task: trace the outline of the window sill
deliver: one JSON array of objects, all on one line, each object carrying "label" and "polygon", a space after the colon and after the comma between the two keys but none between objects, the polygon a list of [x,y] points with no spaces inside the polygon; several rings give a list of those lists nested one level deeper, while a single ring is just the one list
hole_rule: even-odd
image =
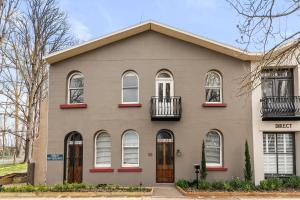
[{"label": "window sill", "polygon": [[62,104],[60,105],[60,109],[76,109],[87,108],[87,104],[83,103],[79,104]]},{"label": "window sill", "polygon": [[119,104],[118,107],[121,108],[135,107],[142,107],[142,104]]},{"label": "window sill", "polygon": [[227,168],[223,167],[206,167],[206,170],[209,171],[227,171]]},{"label": "window sill", "polygon": [[119,168],[118,171],[119,172],[142,172],[142,168],[138,167],[121,167],[123,168]]},{"label": "window sill", "polygon": [[104,172],[114,172],[114,169],[112,168],[106,168],[102,167],[104,168],[93,168],[89,170],[91,173]]},{"label": "window sill", "polygon": [[223,103],[204,103],[203,102],[202,107],[227,107],[227,104]]}]

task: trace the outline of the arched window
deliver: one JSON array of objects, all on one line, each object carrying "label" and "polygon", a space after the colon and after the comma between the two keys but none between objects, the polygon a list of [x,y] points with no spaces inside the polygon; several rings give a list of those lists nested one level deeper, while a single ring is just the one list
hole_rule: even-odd
[{"label": "arched window", "polygon": [[80,73],[78,72],[74,72],[76,73],[71,74],[69,78],[68,85],[68,103],[73,104],[84,103],[84,76]]},{"label": "arched window", "polygon": [[122,137],[122,166],[125,167],[135,167],[139,166],[139,138],[138,134],[134,131],[133,130],[129,130],[125,132]]},{"label": "arched window", "polygon": [[112,147],[111,143],[111,139],[110,135],[106,132],[100,132],[96,135],[95,140],[95,167],[111,167],[111,149]]},{"label": "arched window", "polygon": [[216,71],[209,71],[206,75],[205,89],[206,97],[206,102],[209,103],[222,103],[222,78],[220,74]]},{"label": "arched window", "polygon": [[129,72],[124,73],[122,77],[122,103],[139,103],[139,83],[138,76],[135,72],[131,71],[127,71]]},{"label": "arched window", "polygon": [[215,130],[212,130],[207,133],[205,141],[205,146],[206,164],[208,166],[222,166],[222,134]]}]

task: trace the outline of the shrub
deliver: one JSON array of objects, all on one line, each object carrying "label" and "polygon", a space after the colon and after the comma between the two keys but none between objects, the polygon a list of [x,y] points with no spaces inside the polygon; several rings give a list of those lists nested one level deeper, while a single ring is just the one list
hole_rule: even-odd
[{"label": "shrub", "polygon": [[210,190],[211,188],[211,183],[207,181],[203,180],[202,179],[199,183],[199,189],[202,190]]},{"label": "shrub", "polygon": [[282,180],[283,186],[283,187],[288,188],[296,189],[300,189],[300,177],[294,176],[287,178]]},{"label": "shrub", "polygon": [[281,181],[279,178],[267,178],[267,179],[260,182],[259,188],[260,190],[269,191],[276,191],[280,189],[283,185],[282,179]]},{"label": "shrub", "polygon": [[189,181],[181,179],[177,181],[176,185],[180,187],[185,189],[186,188],[190,187],[190,185],[191,185]]},{"label": "shrub", "polygon": [[250,182],[252,181],[252,173],[251,162],[249,150],[248,143],[246,139],[245,146],[245,160],[244,175],[244,180]]},{"label": "shrub", "polygon": [[207,175],[206,168],[206,162],[205,147],[205,143],[203,139],[202,148],[202,157],[200,170],[200,174],[202,179],[205,180]]},{"label": "shrub", "polygon": [[211,183],[211,188],[214,190],[225,190],[224,183],[226,182],[222,181],[215,181]]}]

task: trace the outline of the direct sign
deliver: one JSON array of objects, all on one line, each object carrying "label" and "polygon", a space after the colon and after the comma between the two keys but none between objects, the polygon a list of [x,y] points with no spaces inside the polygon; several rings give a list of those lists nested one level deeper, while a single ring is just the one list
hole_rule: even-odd
[{"label": "direct sign", "polygon": [[292,124],[286,124],[282,123],[284,124],[275,124],[275,128],[292,128]]},{"label": "direct sign", "polygon": [[64,154],[47,154],[47,160],[52,161],[62,161],[64,156],[62,155]]}]

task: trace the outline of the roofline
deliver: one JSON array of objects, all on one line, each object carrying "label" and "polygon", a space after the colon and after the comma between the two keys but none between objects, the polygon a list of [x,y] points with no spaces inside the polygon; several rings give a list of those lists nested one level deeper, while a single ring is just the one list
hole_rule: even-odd
[{"label": "roofline", "polygon": [[135,25],[112,33],[90,41],[53,53],[46,56],[43,58],[50,64],[52,64],[81,54],[95,49],[117,41],[133,36],[146,31],[150,30],[181,40],[201,46],[220,53],[245,61],[258,60],[261,54],[252,53],[246,52],[234,47],[218,42],[190,33],[177,29],[152,21],[147,21],[140,24]]}]

